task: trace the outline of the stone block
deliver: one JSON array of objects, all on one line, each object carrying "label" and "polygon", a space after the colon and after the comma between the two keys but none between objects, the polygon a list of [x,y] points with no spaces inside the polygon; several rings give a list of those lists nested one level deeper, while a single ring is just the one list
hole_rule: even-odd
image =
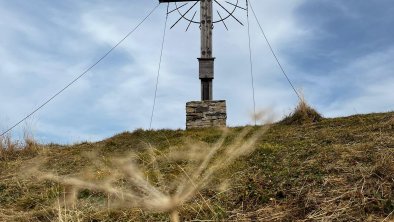
[{"label": "stone block", "polygon": [[226,109],[226,100],[217,100],[215,101],[194,101],[186,103],[186,129],[200,128],[215,127],[226,127],[227,114]]}]

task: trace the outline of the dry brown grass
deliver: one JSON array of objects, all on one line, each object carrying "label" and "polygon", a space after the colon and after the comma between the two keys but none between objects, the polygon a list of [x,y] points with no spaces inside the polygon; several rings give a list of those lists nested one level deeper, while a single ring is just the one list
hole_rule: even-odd
[{"label": "dry brown grass", "polygon": [[297,125],[311,123],[316,123],[322,120],[323,118],[320,113],[319,113],[313,108],[309,105],[307,103],[303,98],[299,103],[295,109],[290,115],[285,117],[280,123],[287,125]]},{"label": "dry brown grass", "polygon": [[[200,143],[195,141],[187,143],[186,147],[172,147],[167,152],[163,152],[147,143],[148,155],[148,164],[144,166],[137,154],[131,154],[126,158],[111,161],[112,168],[103,170],[111,173],[106,176],[103,180],[91,182],[86,179],[66,176],[64,177],[58,176],[52,173],[45,173],[42,179],[55,181],[65,185],[76,187],[75,192],[81,189],[87,189],[102,192],[111,197],[111,206],[131,209],[136,208],[151,212],[163,212],[168,213],[172,221],[176,222],[180,221],[179,216],[179,210],[183,208],[189,201],[197,196],[202,198],[203,202],[212,212],[214,211],[206,199],[202,196],[201,191],[210,186],[218,173],[224,170],[241,157],[246,156],[253,152],[256,147],[256,142],[264,133],[269,126],[266,126],[254,132],[252,127],[247,127],[240,132],[234,140],[229,144],[225,144],[225,141],[229,139],[228,130],[223,129],[222,137],[214,144]],[[170,165],[176,170],[176,177],[167,175],[161,171],[159,166]],[[126,186],[119,186],[120,181],[127,184]]]},{"label": "dry brown grass", "polygon": [[[178,212],[180,221],[361,221],[386,222],[394,219],[394,143],[392,118],[394,113],[381,113],[323,120],[314,124],[293,125],[273,124],[264,134],[260,128],[231,128],[226,132],[214,129],[187,131],[176,130],[146,131],[141,130],[131,133],[123,133],[101,142],[76,144],[69,147],[54,145],[45,147],[45,155],[27,156],[0,162],[0,221],[95,221],[168,221],[172,212],[175,221]],[[233,161],[226,152],[237,143],[237,138],[243,143],[251,140],[250,155],[243,153]],[[30,175],[28,169],[36,163],[41,163],[38,172],[48,172],[46,180],[37,180],[37,174]],[[128,199],[130,194],[136,196],[136,200],[147,199],[142,206]],[[248,149],[235,149],[234,156]],[[223,146],[214,151],[217,144],[221,143],[224,136]],[[215,167],[217,162],[224,162],[223,166]],[[257,140],[253,141],[253,135],[258,135],[261,131]],[[213,151],[213,156],[208,158],[208,151]],[[29,176],[21,177],[22,171]],[[202,164],[209,158],[208,165]],[[167,207],[158,207],[163,204]]]},{"label": "dry brown grass", "polygon": [[0,137],[0,160],[7,160],[11,155],[12,157],[19,148],[19,146],[18,142],[14,142],[11,137],[12,136],[10,134]]},{"label": "dry brown grass", "polygon": [[37,153],[39,149],[39,145],[35,140],[33,134],[27,130],[24,130],[24,134],[23,141],[15,140],[12,138],[11,134],[7,134],[4,136],[0,137],[0,160],[4,160],[4,161],[17,158],[20,155],[24,156],[29,155],[33,155]]}]

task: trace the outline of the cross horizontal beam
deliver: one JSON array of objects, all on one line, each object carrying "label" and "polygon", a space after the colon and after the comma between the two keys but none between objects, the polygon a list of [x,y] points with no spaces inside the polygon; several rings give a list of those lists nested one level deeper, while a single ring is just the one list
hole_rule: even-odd
[{"label": "cross horizontal beam", "polygon": [[159,3],[163,3],[178,2],[190,2],[201,1],[199,0],[159,0]]}]

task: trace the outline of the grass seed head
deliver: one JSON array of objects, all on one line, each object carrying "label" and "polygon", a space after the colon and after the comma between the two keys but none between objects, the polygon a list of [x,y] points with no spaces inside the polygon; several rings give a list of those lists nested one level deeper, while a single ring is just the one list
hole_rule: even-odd
[{"label": "grass seed head", "polygon": [[[250,154],[257,146],[255,145],[257,141],[264,133],[267,129],[268,125],[259,128],[247,127],[241,131],[238,136],[229,143],[225,143],[229,138],[228,130],[223,130],[222,134],[215,143],[188,142],[184,147],[174,147],[167,150],[160,150],[148,144],[146,153],[142,156],[131,154],[126,158],[112,161],[111,166],[111,174],[102,181],[90,181],[83,178],[79,178],[66,176],[61,176],[51,173],[46,173],[41,179],[52,180],[68,186],[74,186],[79,188],[102,192],[114,197],[112,206],[120,206],[126,208],[138,208],[152,212],[168,212],[172,221],[179,221],[179,216],[178,209],[180,209],[193,198],[197,196],[203,200],[203,204],[211,209],[211,207],[201,194],[203,190],[209,188],[211,183],[218,175],[223,170],[229,167],[233,162],[239,158]],[[171,166],[174,172],[167,173],[161,172],[160,166]],[[189,155],[191,153],[200,155]],[[119,186],[121,180],[123,185]]]}]

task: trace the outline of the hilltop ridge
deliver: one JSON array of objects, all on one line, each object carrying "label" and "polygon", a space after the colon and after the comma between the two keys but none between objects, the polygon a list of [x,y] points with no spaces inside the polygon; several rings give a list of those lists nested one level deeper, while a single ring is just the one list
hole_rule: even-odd
[{"label": "hilltop ridge", "polygon": [[[210,185],[201,190],[199,195],[186,203],[179,211],[182,221],[203,220],[228,221],[392,221],[394,208],[394,113],[390,112],[329,119],[323,119],[316,123],[287,125],[279,123],[274,124],[256,141],[253,153],[234,161],[230,167],[220,172]],[[141,211],[137,209],[113,208],[108,206],[108,196],[101,192],[82,188],[78,190],[76,208],[61,211],[57,204],[69,187],[59,182],[47,180],[37,180],[35,175],[25,175],[26,167],[39,163],[38,169],[43,172],[55,172],[59,175],[84,176],[88,174],[89,180],[99,181],[111,172],[107,170],[111,158],[123,157],[132,152],[137,155],[142,165],[149,166],[148,144],[163,153],[170,149],[184,146],[188,143],[199,144],[212,144],[218,141],[223,133],[220,129],[203,129],[199,130],[169,130],[125,132],[97,143],[86,142],[68,146],[53,145],[43,145],[31,152],[15,152],[0,160],[0,221],[78,221],[71,218],[77,218],[81,221],[165,221],[170,220],[165,213]],[[164,164],[159,167],[166,177],[170,178],[178,174],[172,165]],[[230,143],[245,127],[236,127],[228,129]],[[224,181],[226,186],[221,191],[217,186]],[[250,133],[257,132],[260,127],[252,127]],[[69,217],[62,217],[63,213]]]}]

